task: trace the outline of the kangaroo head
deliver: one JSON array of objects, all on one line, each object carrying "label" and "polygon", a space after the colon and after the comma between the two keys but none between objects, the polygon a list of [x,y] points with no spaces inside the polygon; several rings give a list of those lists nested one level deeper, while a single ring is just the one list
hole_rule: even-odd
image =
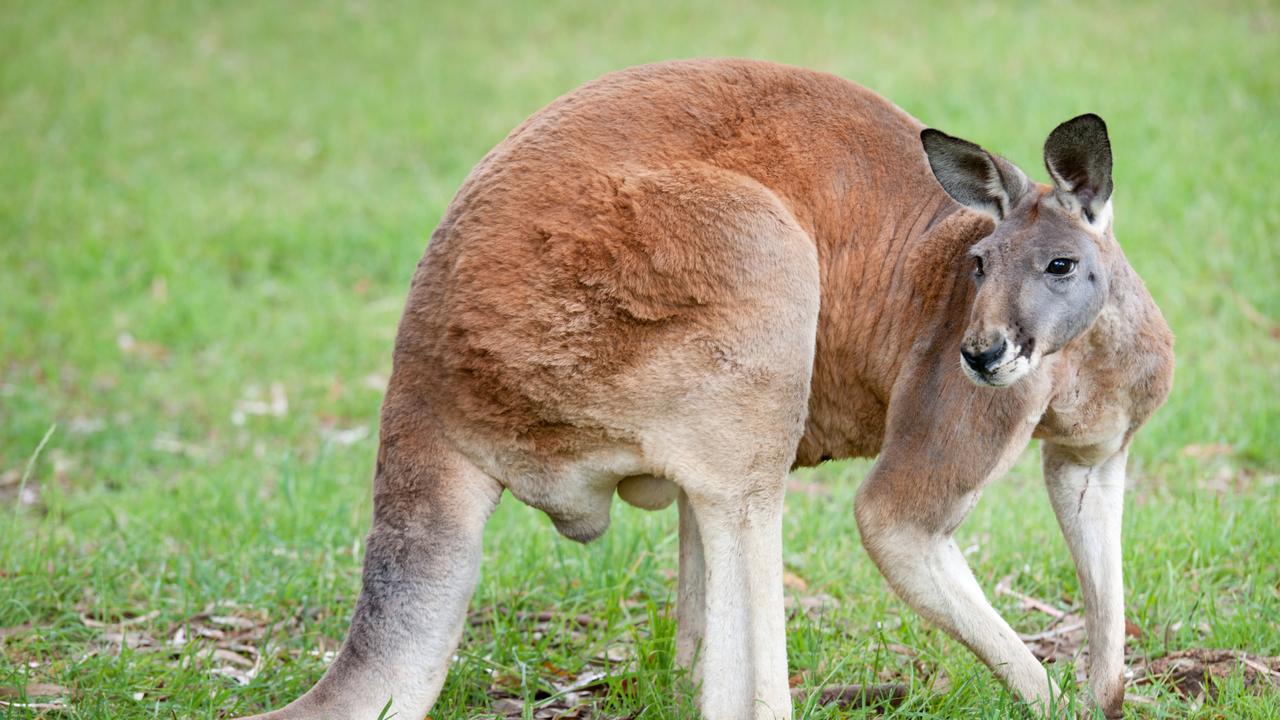
[{"label": "kangaroo head", "polygon": [[1109,265],[1105,260],[1106,248],[1114,244],[1111,225],[1112,157],[1105,124],[1099,116],[1088,113],[1061,124],[1049,135],[1044,148],[1045,163],[1053,182],[1052,186],[1031,183],[1018,167],[974,144],[928,128],[920,134],[932,171],[944,190],[959,203],[994,217],[996,230],[971,248],[972,276],[977,289],[961,344],[961,366],[966,375],[978,385],[1002,387],[1016,382],[1088,328],[1100,312],[1108,295]]}]

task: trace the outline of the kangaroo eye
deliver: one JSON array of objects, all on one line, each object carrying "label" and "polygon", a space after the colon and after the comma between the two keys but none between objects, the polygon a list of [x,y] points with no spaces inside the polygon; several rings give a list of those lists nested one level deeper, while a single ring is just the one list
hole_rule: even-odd
[{"label": "kangaroo eye", "polygon": [[1062,276],[1070,273],[1075,269],[1077,262],[1074,260],[1063,258],[1057,258],[1050,261],[1045,271],[1047,274]]},{"label": "kangaroo eye", "polygon": [[982,257],[974,256],[975,265],[974,274],[976,277],[980,277],[984,276],[984,267]]}]

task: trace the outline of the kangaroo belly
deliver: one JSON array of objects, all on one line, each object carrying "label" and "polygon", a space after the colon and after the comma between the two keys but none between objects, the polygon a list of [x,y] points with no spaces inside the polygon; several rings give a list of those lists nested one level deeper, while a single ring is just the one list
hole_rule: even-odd
[{"label": "kangaroo belly", "polygon": [[[827,460],[855,457],[873,457],[879,453],[885,433],[886,406],[872,393],[865,388],[844,383],[842,387],[829,387],[827,382],[832,376],[822,376],[815,372],[805,432],[798,446],[795,461],[795,466],[811,466]],[[818,363],[824,362],[820,355]]]}]

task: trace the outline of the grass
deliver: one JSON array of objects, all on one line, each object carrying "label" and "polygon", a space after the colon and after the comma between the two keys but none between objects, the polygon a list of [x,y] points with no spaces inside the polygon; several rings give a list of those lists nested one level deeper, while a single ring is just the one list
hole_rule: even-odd
[{"label": "grass", "polygon": [[[617,67],[674,57],[740,54],[829,70],[874,88],[926,122],[994,148],[1042,178],[1039,146],[1057,121],[1088,110],[1107,117],[1115,143],[1118,236],[1178,335],[1178,373],[1172,398],[1137,439],[1125,525],[1128,616],[1145,631],[1132,648],[1142,658],[1198,646],[1280,656],[1280,261],[1280,194],[1273,163],[1280,154],[1280,19],[1271,3],[1027,3],[1008,8],[909,2],[854,9],[846,3],[529,3],[72,3],[0,3],[0,612],[0,694],[55,683],[69,707],[44,713],[69,718],[226,717],[281,704],[310,686],[343,632],[356,595],[380,396],[399,310],[426,237],[470,167],[524,117],[575,85]],[[613,667],[599,706],[603,717],[688,717],[688,685],[673,669],[674,511],[647,514],[618,504],[611,532],[587,548],[557,537],[546,517],[507,499],[490,522],[476,613],[433,718],[492,717],[494,688],[526,701],[527,718],[548,686],[619,644],[632,649],[635,665]],[[785,547],[795,595],[833,598],[829,608],[788,621],[790,661],[803,686],[908,677],[914,691],[892,718],[1007,717],[1017,708],[985,667],[894,599],[858,545],[851,500],[870,463],[858,461],[800,472],[788,502]],[[1039,480],[1034,447],[1007,478],[995,483],[959,535],[985,588],[1010,575],[1019,591],[1078,609],[1080,592]],[[107,643],[97,623],[140,617],[125,629],[164,642],[216,602],[225,614],[259,623],[264,667],[247,687],[210,670],[226,666],[193,642],[173,652]],[[1249,691],[1238,673],[1200,702],[1154,686],[1126,708],[1129,717],[1280,718],[1280,694]],[[1020,631],[1036,632],[1048,619],[1001,595],[993,600]],[[598,617],[591,627],[519,619],[545,610]],[[868,712],[806,706],[803,718],[863,717]],[[948,675],[950,690],[929,693],[925,672]],[[42,712],[0,706],[4,718]]]}]

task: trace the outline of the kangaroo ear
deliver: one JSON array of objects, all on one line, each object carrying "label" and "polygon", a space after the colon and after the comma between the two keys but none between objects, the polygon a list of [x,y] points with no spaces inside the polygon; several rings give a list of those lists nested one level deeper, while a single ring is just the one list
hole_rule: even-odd
[{"label": "kangaroo ear", "polygon": [[1079,206],[1088,220],[1092,222],[1098,217],[1112,194],[1112,155],[1105,122],[1097,114],[1085,114],[1062,123],[1047,138],[1044,148],[1044,158],[1047,169],[1053,180],[1059,200],[1069,207]]},{"label": "kangaroo ear", "polygon": [[948,195],[961,204],[992,216],[998,221],[1003,219],[1017,202],[1027,186],[1027,179],[1020,169],[1002,158],[989,153],[976,144],[951,136],[930,127],[921,132],[921,140],[931,168],[936,178]]}]

